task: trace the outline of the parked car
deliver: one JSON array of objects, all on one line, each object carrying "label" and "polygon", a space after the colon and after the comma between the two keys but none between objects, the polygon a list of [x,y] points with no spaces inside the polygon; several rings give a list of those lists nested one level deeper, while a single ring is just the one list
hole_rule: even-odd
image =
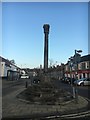
[{"label": "parked car", "polygon": [[21,75],[21,78],[29,78],[29,77],[26,73],[25,75]]},{"label": "parked car", "polygon": [[71,78],[69,77],[64,77],[63,79],[62,77],[62,82],[67,83],[71,83]]},{"label": "parked car", "polygon": [[36,77],[33,81],[34,84],[39,84],[40,82],[41,81],[37,78]]},{"label": "parked car", "polygon": [[74,84],[76,84],[80,86],[86,85],[90,85],[90,78],[84,78],[74,81]]},{"label": "parked car", "polygon": [[83,86],[86,85],[90,85],[90,78],[86,78],[86,79],[82,81],[81,85]]},{"label": "parked car", "polygon": [[66,83],[67,77],[64,77],[60,80],[65,83]]},{"label": "parked car", "polygon": [[77,79],[73,78],[70,78],[67,80],[69,84],[74,84],[74,81]]},{"label": "parked car", "polygon": [[71,79],[70,77],[66,77],[65,79],[65,83],[68,83],[72,80]]}]

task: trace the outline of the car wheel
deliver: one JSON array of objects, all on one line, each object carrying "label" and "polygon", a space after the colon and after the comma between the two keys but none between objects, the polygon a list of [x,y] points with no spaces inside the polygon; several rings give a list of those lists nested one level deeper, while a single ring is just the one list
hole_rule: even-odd
[{"label": "car wheel", "polygon": [[84,86],[84,83],[81,83],[81,86]]},{"label": "car wheel", "polygon": [[71,82],[67,82],[70,84],[71,84]]}]

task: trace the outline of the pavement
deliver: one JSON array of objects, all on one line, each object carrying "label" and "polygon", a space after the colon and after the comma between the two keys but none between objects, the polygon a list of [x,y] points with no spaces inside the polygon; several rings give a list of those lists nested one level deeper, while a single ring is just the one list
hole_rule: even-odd
[{"label": "pavement", "polygon": [[2,80],[0,78],[0,120],[2,117]]},{"label": "pavement", "polygon": [[[88,100],[80,96],[78,96],[78,104],[76,104],[74,100],[67,102],[62,103],[62,105],[41,105],[29,104],[28,101],[25,101],[21,99],[18,99],[16,96],[21,92],[26,89],[24,85],[22,85],[18,87],[16,91],[11,92],[11,93],[4,96],[3,95],[2,102],[2,116],[3,120],[5,118],[25,118],[23,117],[28,118],[33,118],[31,117],[35,118],[39,116],[52,116],[58,114],[56,115],[64,116],[68,114],[81,114],[79,113],[84,111],[83,110],[87,109],[88,105]],[[89,114],[90,116],[90,112],[89,110]]]}]

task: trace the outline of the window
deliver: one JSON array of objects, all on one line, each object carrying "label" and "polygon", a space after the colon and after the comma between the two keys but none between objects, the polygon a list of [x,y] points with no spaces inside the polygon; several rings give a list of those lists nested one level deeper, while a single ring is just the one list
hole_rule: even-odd
[{"label": "window", "polygon": [[86,62],[82,63],[82,70],[86,69],[86,63],[84,63]]}]

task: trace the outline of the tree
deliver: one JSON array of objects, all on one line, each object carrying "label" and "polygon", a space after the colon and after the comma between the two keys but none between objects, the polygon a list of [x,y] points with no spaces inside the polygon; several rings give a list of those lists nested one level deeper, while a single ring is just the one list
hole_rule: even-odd
[{"label": "tree", "polygon": [[13,64],[15,64],[15,60],[13,59],[9,61]]}]

